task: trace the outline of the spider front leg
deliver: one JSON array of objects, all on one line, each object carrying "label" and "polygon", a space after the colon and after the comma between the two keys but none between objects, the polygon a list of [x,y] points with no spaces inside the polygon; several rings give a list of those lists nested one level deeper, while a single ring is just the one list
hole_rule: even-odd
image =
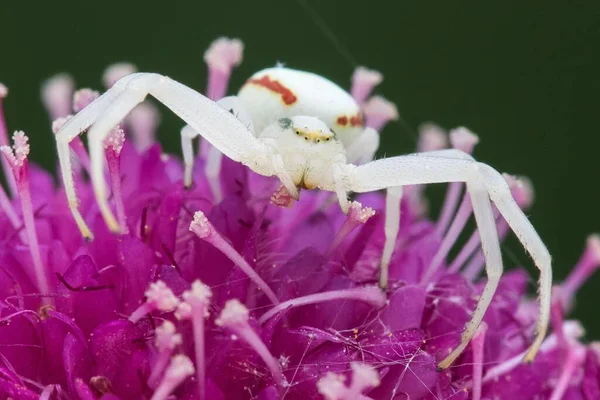
[{"label": "spider front leg", "polygon": [[486,270],[488,274],[488,281],[481,295],[471,320],[466,327],[459,346],[440,362],[440,368],[447,368],[460,354],[470,341],[483,317],[496,289],[502,270],[502,263],[499,242],[490,202],[491,199],[531,256],[540,271],[539,294],[540,312],[538,320],[536,336],[525,357],[525,361],[532,361],[540,347],[548,328],[550,309],[552,272],[550,255],[534,228],[515,202],[508,186],[502,175],[487,165],[469,159],[469,155],[461,157],[448,150],[429,154],[416,154],[379,160],[360,166],[346,165],[345,172],[348,184],[345,191],[366,192],[392,187],[408,185],[454,182],[465,182],[471,199],[476,221],[481,235],[483,252],[486,260]]},{"label": "spider front leg", "polygon": [[261,142],[233,115],[197,92],[167,77],[149,73],[138,73],[124,77],[103,95],[67,122],[57,134],[57,140],[64,183],[72,212],[84,236],[88,238],[92,237],[91,233],[77,209],[77,202],[71,172],[68,149],[68,142],[78,134],[94,123],[89,133],[89,140],[91,167],[91,178],[96,198],[105,221],[112,231],[119,232],[120,228],[107,202],[106,184],[104,180],[103,169],[104,164],[103,141],[111,129],[116,125],[139,103],[149,94],[167,106],[225,155],[235,161],[241,162],[260,174],[269,176],[273,174],[271,160],[265,145]]}]

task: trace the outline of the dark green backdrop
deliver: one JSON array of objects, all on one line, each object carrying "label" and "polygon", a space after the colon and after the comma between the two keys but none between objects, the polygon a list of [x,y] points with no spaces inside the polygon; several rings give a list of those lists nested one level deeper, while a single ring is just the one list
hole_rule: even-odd
[{"label": "dark green backdrop", "polygon": [[[100,74],[107,64],[124,59],[135,63],[143,70],[163,73],[203,91],[206,72],[202,59],[204,50],[215,37],[224,35],[242,38],[246,45],[245,60],[233,78],[233,88],[238,87],[252,72],[280,61],[292,67],[314,71],[347,86],[355,62],[383,71],[386,79],[378,91],[395,102],[413,131],[419,123],[432,120],[448,128],[463,124],[479,134],[482,140],[475,156],[502,171],[527,175],[534,181],[537,199],[529,216],[553,254],[556,279],[562,279],[579,256],[588,233],[600,230],[598,163],[599,137],[597,115],[599,91],[600,3],[596,0],[576,2],[506,1],[478,1],[306,0],[316,14],[309,13],[301,0],[257,1],[202,1],[122,2],[102,1],[22,2],[4,0],[0,4],[0,80],[11,88],[6,110],[10,129],[22,129],[29,133],[33,147],[32,158],[47,167],[54,166],[55,154],[53,139],[39,99],[39,83],[51,74],[64,71],[72,72],[80,86],[100,87]],[[576,316],[584,320],[592,337],[600,338],[600,320],[596,316],[600,278],[598,274],[580,293]],[[414,149],[414,137],[397,122],[384,130],[381,154],[394,155]],[[170,151],[178,152],[178,131],[181,124],[173,115],[164,113],[161,139]],[[530,268],[531,263],[514,241],[509,241],[504,253],[508,265],[519,259]],[[327,34],[329,28],[337,36],[339,44]]]}]

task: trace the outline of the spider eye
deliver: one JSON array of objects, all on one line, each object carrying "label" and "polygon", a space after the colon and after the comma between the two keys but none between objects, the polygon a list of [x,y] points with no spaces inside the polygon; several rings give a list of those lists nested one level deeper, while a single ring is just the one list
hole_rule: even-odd
[{"label": "spider eye", "polygon": [[299,135],[300,135],[300,131],[298,130],[296,130],[296,134]]},{"label": "spider eye", "polygon": [[327,136],[326,141],[330,141],[330,137],[328,137]]}]

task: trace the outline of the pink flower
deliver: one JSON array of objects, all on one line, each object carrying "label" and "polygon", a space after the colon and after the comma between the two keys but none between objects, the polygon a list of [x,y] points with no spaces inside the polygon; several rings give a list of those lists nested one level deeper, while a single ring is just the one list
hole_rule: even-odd
[{"label": "pink flower", "polygon": [[[0,140],[9,192],[0,189],[0,397],[19,399],[165,399],[171,397],[186,399],[346,399],[595,399],[600,398],[598,346],[582,343],[583,329],[577,321],[564,321],[578,289],[600,265],[599,237],[593,236],[572,275],[554,292],[553,329],[532,365],[520,363],[535,325],[535,302],[526,295],[527,275],[520,267],[505,274],[483,323],[470,346],[450,368],[438,372],[436,364],[456,346],[483,287],[479,236],[475,233],[453,259],[448,254],[471,212],[469,202],[460,203],[462,185],[451,184],[438,222],[426,217],[427,204],[421,188],[408,188],[401,205],[403,221],[389,268],[390,286],[384,294],[376,285],[383,247],[385,202],[380,192],[357,196],[347,216],[323,193],[306,191],[292,208],[280,208],[269,200],[278,187],[278,181],[253,174],[247,168],[224,157],[218,171],[222,201],[213,200],[205,168],[208,152],[200,153],[190,189],[184,187],[184,167],[177,157],[164,154],[155,139],[159,119],[156,109],[145,103],[116,129],[106,143],[112,204],[125,231],[120,235],[109,232],[103,221],[86,174],[87,152],[78,140],[71,145],[80,162],[75,175],[83,216],[94,232],[94,240],[86,243],[72,219],[63,189],[56,186],[51,174],[27,160],[37,152],[22,132],[15,133],[11,148],[1,107],[8,90],[0,84]],[[88,88],[73,93],[72,80],[64,74],[44,85],[44,101],[57,125],[98,96]],[[241,62],[242,43],[222,38],[205,54],[209,69],[211,98],[224,96],[232,69]],[[382,75],[362,68],[355,74],[355,90],[369,122],[380,127],[398,115],[394,106],[381,98],[366,99]],[[420,148],[445,148],[449,136],[440,127],[424,127]],[[530,206],[534,195],[528,180],[507,177],[515,197],[524,209]],[[452,146],[471,152],[478,138],[463,127],[450,133]],[[110,69],[104,77],[107,87],[134,66],[124,63]],[[289,193],[279,191],[273,202],[288,206]],[[498,231],[503,238],[508,231],[505,221],[497,219]]]}]

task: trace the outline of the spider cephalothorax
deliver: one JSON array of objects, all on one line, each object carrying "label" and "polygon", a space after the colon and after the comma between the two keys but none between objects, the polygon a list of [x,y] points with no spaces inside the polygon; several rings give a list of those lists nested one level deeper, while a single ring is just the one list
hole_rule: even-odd
[{"label": "spider cephalothorax", "polygon": [[[385,288],[387,284],[387,270],[398,231],[400,214],[399,207],[403,186],[447,182],[464,182],[480,233],[488,280],[471,320],[466,326],[460,345],[439,364],[441,368],[448,367],[464,349],[475,333],[496,290],[503,268],[492,202],[531,255],[540,271],[540,312],[536,337],[524,359],[532,361],[546,333],[549,319],[552,274],[550,255],[540,238],[513,198],[507,183],[501,174],[487,165],[476,161],[468,154],[456,149],[434,151],[393,157],[372,161],[379,142],[378,132],[371,127],[365,127],[360,105],[364,98],[359,92],[351,95],[332,82],[320,76],[283,67],[276,67],[261,71],[251,77],[236,96],[227,97],[215,102],[175,80],[155,73],[135,73],[122,77],[106,92],[65,123],[56,135],[58,151],[64,184],[70,207],[83,235],[91,239],[92,234],[79,211],[71,170],[69,143],[88,128],[92,183],[100,210],[109,228],[117,234],[122,228],[109,207],[103,167],[105,140],[111,131],[138,104],[150,94],[169,108],[189,125],[182,130],[181,137],[185,167],[185,186],[191,186],[194,161],[192,139],[199,135],[206,141],[206,171],[215,200],[220,198],[219,179],[211,179],[222,155],[245,165],[258,174],[277,177],[290,199],[297,198],[299,188],[318,189],[334,192],[343,211],[349,211],[348,194],[387,189],[385,225],[386,244],[382,253],[380,287]],[[208,95],[214,99],[222,97],[225,86],[221,83],[220,95]]]}]

